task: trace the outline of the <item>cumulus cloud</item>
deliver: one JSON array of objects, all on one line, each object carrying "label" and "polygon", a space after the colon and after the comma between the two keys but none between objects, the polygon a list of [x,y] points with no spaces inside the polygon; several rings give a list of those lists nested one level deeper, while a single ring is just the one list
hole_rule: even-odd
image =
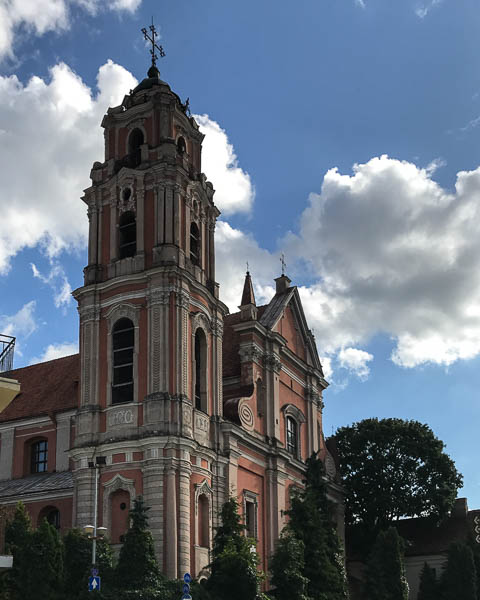
[{"label": "cumulus cloud", "polygon": [[54,257],[63,249],[85,248],[87,229],[86,209],[80,198],[82,191],[89,183],[88,176],[94,159],[103,160],[104,145],[102,131],[99,125],[108,105],[118,105],[126,92],[137,84],[130,72],[108,60],[98,71],[96,95],[64,62],[51,68],[49,81],[33,76],[25,86],[14,76],[0,78],[0,161],[2,165],[2,192],[0,196],[0,206],[2,214],[2,227],[0,231],[0,274],[8,272],[11,257],[24,248],[40,245],[47,256]]},{"label": "cumulus cloud", "polygon": [[57,308],[63,307],[64,308],[70,304],[72,300],[71,292],[73,291],[63,268],[59,263],[53,264],[48,274],[49,275],[43,275],[33,262],[31,265],[33,276],[52,288],[54,295],[54,303]]},{"label": "cumulus cloud", "polygon": [[28,337],[37,329],[37,325],[35,315],[36,302],[33,300],[24,305],[18,312],[12,315],[0,315],[0,332],[6,335],[18,337]]},{"label": "cumulus cloud", "polygon": [[365,351],[355,348],[346,348],[339,351],[338,355],[338,359],[341,367],[353,373],[361,380],[366,380],[371,372],[367,363],[373,360],[373,355]]},{"label": "cumulus cloud", "polygon": [[459,359],[471,358],[480,353],[480,169],[458,173],[455,192],[448,192],[431,179],[431,169],[422,169],[411,163],[381,156],[354,167],[353,175],[342,175],[335,168],[325,174],[321,194],[311,194],[308,206],[302,215],[299,235],[289,235],[289,252],[308,261],[318,279],[314,285],[301,288],[300,292],[320,347],[328,353],[364,344],[378,333],[389,335],[396,343],[391,359],[402,367],[412,367],[427,363],[448,365]]},{"label": "cumulus cloud", "polygon": [[38,357],[32,358],[29,364],[34,364],[48,361],[57,359],[62,357],[67,356],[78,353],[78,344],[74,342],[64,342],[57,344],[51,344],[47,346],[42,354]]},{"label": "cumulus cloud", "polygon": [[6,0],[0,4],[0,59],[7,56],[13,56],[13,49],[15,33],[18,28],[23,27],[28,31],[40,36],[50,31],[61,32],[69,28],[70,24],[70,10],[73,5],[80,6],[91,14],[96,14],[100,9],[127,12],[134,12],[141,3],[141,0],[115,0],[103,4],[100,0]]},{"label": "cumulus cloud", "polygon": [[239,167],[237,157],[225,131],[207,115],[194,115],[202,133],[205,134],[202,157],[202,169],[214,185],[216,191],[214,199],[215,203],[226,217],[235,213],[248,213],[253,205],[255,194],[249,174],[244,171]]}]

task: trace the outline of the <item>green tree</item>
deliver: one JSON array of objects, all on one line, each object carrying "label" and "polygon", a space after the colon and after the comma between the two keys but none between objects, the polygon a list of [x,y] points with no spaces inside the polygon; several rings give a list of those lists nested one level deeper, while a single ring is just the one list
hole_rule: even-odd
[{"label": "green tree", "polygon": [[418,595],[417,600],[438,600],[439,594],[439,589],[438,583],[436,577],[435,570],[432,568],[425,562],[421,573],[419,587],[419,591]]},{"label": "green tree", "polygon": [[343,551],[337,533],[334,516],[334,505],[327,497],[327,485],[323,463],[313,454],[306,462],[307,469],[304,489],[298,491],[292,495],[290,509],[287,513],[289,517],[287,528],[304,546],[304,566],[302,575],[307,579],[307,596],[315,600],[342,600],[348,597],[346,578],[343,566]]},{"label": "green tree", "polygon": [[250,552],[256,541],[245,537],[244,532],[245,527],[241,523],[237,501],[233,497],[223,504],[220,516],[221,524],[215,535],[212,554],[213,561],[210,565],[211,575],[206,583],[206,589],[213,600],[223,600],[227,596],[232,600],[254,600],[260,596],[259,589],[262,577],[258,570],[259,559],[257,552]]},{"label": "green tree", "polygon": [[160,573],[156,559],[152,534],[148,529],[148,518],[147,514],[149,509],[145,504],[142,498],[138,497],[134,500],[134,505],[129,514],[131,522],[130,528],[126,534],[124,543],[120,552],[119,560],[116,568],[115,577],[116,584],[119,589],[132,590],[139,590],[156,587],[159,582]]},{"label": "green tree", "polygon": [[25,557],[28,562],[28,569],[22,573],[22,583],[23,599],[30,598],[41,598],[47,600],[53,600],[63,598],[63,551],[62,542],[55,528],[44,519],[38,528],[32,533],[27,547],[25,551]]},{"label": "green tree", "polygon": [[[64,537],[64,585],[65,593],[69,600],[73,600],[86,595],[88,578],[91,573],[92,545],[92,540],[87,537],[83,532],[77,529],[70,529]],[[97,540],[97,565],[101,578],[103,590],[108,589],[112,579],[112,566],[113,558],[110,546],[106,540]]]},{"label": "green tree", "polygon": [[449,546],[447,563],[445,569],[442,574],[441,580],[442,600],[477,600],[476,572],[472,550],[467,544],[456,542]]},{"label": "green tree", "polygon": [[271,583],[275,589],[275,600],[308,600],[307,594],[307,588],[308,580],[303,575],[305,565],[304,556],[305,547],[302,541],[296,538],[291,531],[285,528],[276,544],[275,551],[272,557],[270,567],[271,575]]},{"label": "green tree", "polygon": [[5,589],[13,600],[20,600],[24,597],[22,588],[24,581],[23,575],[29,567],[26,552],[31,540],[32,532],[31,520],[24,505],[21,501],[17,504],[13,520],[9,522],[6,527],[5,536],[6,548],[7,552],[13,555],[13,565],[11,570],[6,574]]},{"label": "green tree", "polygon": [[408,585],[405,576],[403,561],[403,552],[404,550],[403,541],[394,527],[390,527],[387,531],[380,532],[377,537],[367,564],[365,592],[365,596],[366,600],[408,600]]},{"label": "green tree", "polygon": [[462,486],[462,477],[457,471],[453,462],[444,451],[444,443],[436,438],[429,427],[416,421],[407,421],[393,418],[380,420],[374,419],[363,420],[350,426],[338,429],[335,437],[346,494],[346,526],[363,525],[363,531],[372,531],[376,533],[389,527],[392,522],[403,517],[424,516],[439,521],[448,514],[455,500],[458,488]]}]

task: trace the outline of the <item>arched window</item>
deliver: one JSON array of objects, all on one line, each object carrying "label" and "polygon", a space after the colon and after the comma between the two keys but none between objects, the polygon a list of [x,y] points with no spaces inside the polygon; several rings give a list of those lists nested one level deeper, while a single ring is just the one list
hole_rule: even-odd
[{"label": "arched window", "polygon": [[177,150],[178,154],[183,155],[186,151],[186,144],[185,139],[181,136],[180,136],[177,141]]},{"label": "arched window", "polygon": [[130,159],[130,165],[133,169],[141,164],[141,147],[144,142],[144,138],[143,133],[139,128],[135,128],[130,134],[128,142],[128,152]]},{"label": "arched window", "polygon": [[58,530],[60,529],[60,512],[56,507],[52,506],[47,506],[41,510],[39,514],[37,526],[41,526],[40,525],[45,517],[47,519],[48,523],[52,525]]},{"label": "arched window", "polygon": [[195,346],[194,350],[195,354],[195,387],[194,391],[195,399],[195,408],[207,413],[207,398],[206,385],[207,381],[206,376],[206,358],[207,354],[206,349],[206,339],[205,334],[202,329],[198,328],[195,334]]},{"label": "arched window", "polygon": [[286,450],[296,456],[298,455],[298,426],[296,421],[292,417],[288,416],[286,418]]},{"label": "arched window", "polygon": [[48,441],[44,439],[34,442],[30,447],[30,472],[33,474],[46,472],[48,469]]},{"label": "arched window", "polygon": [[134,326],[131,320],[126,318],[121,318],[115,324],[113,328],[112,339],[112,345],[113,357],[112,363],[113,367],[112,388],[112,404],[124,403],[133,401],[133,366],[134,344]]},{"label": "arched window", "polygon": [[119,258],[121,259],[134,256],[136,253],[136,222],[135,213],[128,211],[121,215],[119,222]]},{"label": "arched window", "polygon": [[200,265],[200,234],[199,229],[196,223],[192,222],[190,229],[190,258],[193,264]]},{"label": "arched window", "polygon": [[207,497],[205,494],[201,494],[198,499],[198,545],[202,547],[208,548],[210,545],[210,538],[209,515],[209,502]]}]

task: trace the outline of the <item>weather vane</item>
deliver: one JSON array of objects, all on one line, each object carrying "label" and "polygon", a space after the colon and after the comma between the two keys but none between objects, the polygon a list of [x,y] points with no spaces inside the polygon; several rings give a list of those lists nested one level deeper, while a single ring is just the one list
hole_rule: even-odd
[{"label": "weather vane", "polygon": [[153,22],[153,16],[152,18],[152,23],[149,27],[151,34],[150,36],[146,28],[142,28],[141,30],[144,35],[144,39],[150,42],[152,46],[150,51],[152,63],[152,67],[156,67],[156,61],[158,57],[155,50],[158,50],[160,57],[164,57],[165,53],[162,46],[157,44],[155,41],[155,39],[158,35]]},{"label": "weather vane", "polygon": [[282,253],[280,259],[280,260],[282,267],[282,276],[285,275],[286,265],[284,253]]}]

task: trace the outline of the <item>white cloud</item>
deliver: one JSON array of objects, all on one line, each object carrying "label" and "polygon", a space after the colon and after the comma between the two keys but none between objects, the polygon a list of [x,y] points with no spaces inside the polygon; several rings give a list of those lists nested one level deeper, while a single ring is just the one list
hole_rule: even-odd
[{"label": "white cloud", "polygon": [[50,31],[61,32],[69,28],[70,24],[69,12],[72,5],[78,5],[91,14],[95,14],[100,10],[110,10],[124,12],[134,12],[141,3],[141,0],[115,0],[104,3],[99,0],[4,0],[0,5],[0,57],[13,56],[15,35],[17,29],[22,26],[28,31],[40,36]]},{"label": "white cloud", "polygon": [[442,0],[430,0],[430,1],[422,4],[415,9],[415,13],[418,17],[422,19],[425,18],[434,7],[439,5],[444,1]]},{"label": "white cloud", "polygon": [[34,364],[48,361],[57,359],[62,357],[67,356],[78,353],[78,344],[76,343],[63,342],[58,344],[51,344],[47,346],[41,356],[32,358],[29,364]]},{"label": "white cloud", "polygon": [[252,209],[255,196],[254,189],[249,175],[238,166],[238,160],[233,147],[229,141],[226,132],[220,127],[218,123],[210,119],[208,115],[193,115],[199,126],[201,132],[206,135],[203,143],[202,164],[202,169],[213,184],[216,191],[214,198],[215,203],[225,216],[240,212],[247,213]]},{"label": "white cloud", "polygon": [[33,276],[51,287],[54,293],[54,303],[57,308],[68,306],[72,300],[71,294],[72,290],[70,284],[63,268],[60,264],[56,263],[53,264],[47,276],[43,275],[33,262],[31,265]]},{"label": "white cloud", "polygon": [[89,183],[89,173],[94,160],[103,160],[104,144],[102,131],[99,124],[108,106],[119,104],[125,93],[137,83],[132,75],[122,67],[109,61],[99,69],[97,77],[98,92],[95,97],[92,91],[67,65],[61,63],[51,68],[49,82],[34,76],[25,86],[14,76],[0,78],[0,161],[2,165],[2,193],[0,197],[2,224],[0,231],[0,274],[8,271],[10,259],[23,248],[40,245],[49,257],[57,256],[62,249],[85,248],[87,229],[86,209],[80,198],[82,191]]},{"label": "white cloud", "polygon": [[363,9],[367,8],[366,7],[365,1],[363,0],[355,0],[355,5]]},{"label": "white cloud", "polygon": [[347,348],[339,350],[338,359],[342,368],[346,369],[356,375],[359,379],[363,381],[367,379],[370,373],[369,367],[367,363],[373,360],[373,355],[365,351],[354,348]]},{"label": "white cloud", "polygon": [[299,235],[290,235],[286,241],[290,254],[308,261],[318,281],[300,291],[310,324],[314,327],[319,348],[330,355],[340,349],[366,344],[376,334],[388,334],[396,343],[391,359],[401,366],[412,367],[427,363],[448,365],[457,360],[471,358],[480,352],[480,169],[458,173],[455,192],[449,193],[431,179],[432,168],[421,169],[411,163],[382,156],[360,165],[355,165],[353,175],[342,175],[335,168],[326,173],[320,194],[311,194],[308,207],[302,215]]},{"label": "white cloud", "polygon": [[35,318],[35,314],[36,302],[33,300],[24,305],[18,312],[12,315],[0,315],[0,333],[11,336],[25,338],[31,335],[37,328],[37,324]]}]

